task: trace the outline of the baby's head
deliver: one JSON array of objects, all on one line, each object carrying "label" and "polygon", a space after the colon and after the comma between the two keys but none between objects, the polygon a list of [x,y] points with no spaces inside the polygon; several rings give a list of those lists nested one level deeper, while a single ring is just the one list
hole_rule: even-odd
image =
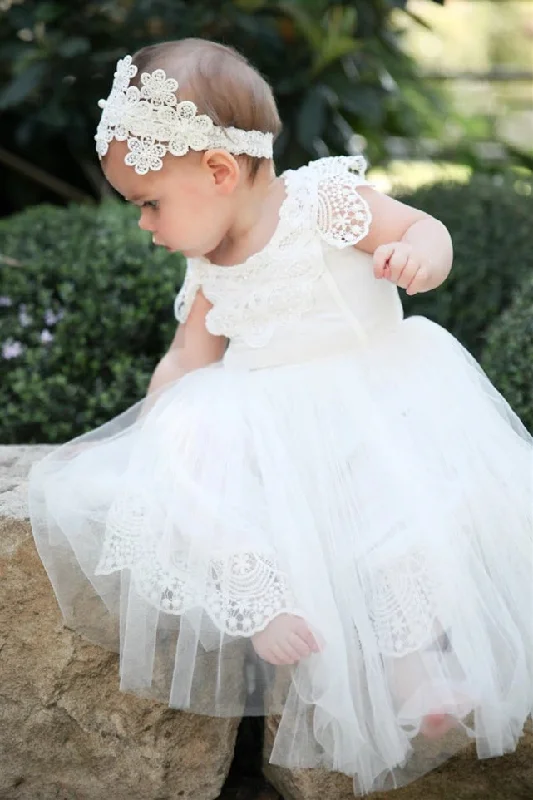
[{"label": "baby's head", "polygon": [[282,128],[271,88],[242,56],[229,47],[205,40],[186,39],[145,48],[118,63],[111,95],[102,105],[104,109],[95,139],[105,175],[114,188],[126,198],[141,207],[140,227],[152,231],[155,242],[190,256],[205,255],[216,248],[232,225],[238,204],[247,190],[264,175],[270,176],[273,168],[271,144]]}]

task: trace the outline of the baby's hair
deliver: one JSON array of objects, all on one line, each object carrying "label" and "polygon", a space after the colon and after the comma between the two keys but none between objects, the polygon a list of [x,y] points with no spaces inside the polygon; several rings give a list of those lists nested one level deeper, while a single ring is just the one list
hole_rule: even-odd
[{"label": "baby's hair", "polygon": [[[133,55],[133,63],[138,67],[138,73],[131,83],[139,85],[141,72],[152,72],[159,68],[164,70],[167,76],[178,81],[178,100],[192,100],[198,108],[198,113],[208,115],[216,126],[225,127],[231,126],[248,131],[254,130],[273,133],[275,139],[281,130],[281,123],[272,90],[268,83],[250,64],[247,59],[231,47],[207,40],[190,38],[145,47]],[[243,155],[237,158],[247,164],[250,178],[252,182],[266,159]]]}]

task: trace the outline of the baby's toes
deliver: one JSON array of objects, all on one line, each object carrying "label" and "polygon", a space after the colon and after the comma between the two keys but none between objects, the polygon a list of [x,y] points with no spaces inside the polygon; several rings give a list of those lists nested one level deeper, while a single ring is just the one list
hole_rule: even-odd
[{"label": "baby's toes", "polygon": [[300,652],[301,648],[295,646],[292,636],[289,641],[284,641],[281,645],[282,650],[286,655],[289,660],[286,663],[294,664],[299,662],[302,658],[309,654],[306,652]]},{"label": "baby's toes", "polygon": [[279,658],[274,652],[272,646],[269,646],[262,642],[257,643],[253,640],[253,646],[256,653],[262,660],[270,664],[274,665],[278,665],[282,663]]},{"label": "baby's toes", "polygon": [[305,643],[309,648],[313,652],[319,652],[321,648],[320,647],[315,637],[307,624],[304,620],[300,620],[295,632]]},{"label": "baby's toes", "polygon": [[297,653],[299,658],[304,658],[310,655],[312,651],[312,649],[309,644],[296,633],[293,633],[290,639],[290,644]]},{"label": "baby's toes", "polygon": [[299,660],[298,654],[294,651],[284,643],[282,644],[274,644],[271,648],[271,652],[277,661],[272,661],[269,663],[275,663],[278,665],[289,665],[294,663]]}]

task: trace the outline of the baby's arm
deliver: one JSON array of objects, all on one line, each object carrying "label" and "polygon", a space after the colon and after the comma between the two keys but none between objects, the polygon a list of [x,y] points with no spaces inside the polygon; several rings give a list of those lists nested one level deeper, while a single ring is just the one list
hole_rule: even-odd
[{"label": "baby's arm", "polygon": [[215,336],[208,332],[205,325],[205,318],[212,305],[199,289],[197,293],[186,321],[178,325],[175,336],[168,350],[155,369],[149,385],[147,395],[151,394],[169,383],[173,382],[192,370],[207,366],[220,360],[224,354],[227,342],[226,338],[221,336]]},{"label": "baby's arm", "polygon": [[360,186],[358,192],[367,204],[372,216],[372,222],[368,234],[357,243],[356,247],[374,256],[374,273],[377,278],[385,278],[407,290],[408,295],[428,291],[437,287],[446,279],[451,269],[453,257],[452,241],[448,230],[440,221],[421,211],[402,203],[367,186]]}]

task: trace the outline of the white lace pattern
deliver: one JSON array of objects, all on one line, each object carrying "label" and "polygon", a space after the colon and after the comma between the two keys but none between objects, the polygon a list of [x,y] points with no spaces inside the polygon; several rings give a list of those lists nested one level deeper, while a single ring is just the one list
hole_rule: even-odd
[{"label": "white lace pattern", "polygon": [[247,131],[232,127],[223,128],[215,125],[209,116],[197,113],[197,106],[190,100],[178,102],[176,94],[180,86],[174,78],[168,78],[163,69],[157,69],[151,73],[143,72],[140,77],[141,86],[130,85],[130,80],[137,75],[138,70],[129,55],[118,61],[110,94],[107,100],[100,100],[99,105],[103,110],[95,137],[97,154],[101,157],[106,156],[111,140],[126,141],[129,149],[125,159],[126,164],[133,167],[138,174],[143,175],[152,170],[156,171],[162,169],[164,156],[168,152],[175,156],[183,156],[190,150],[200,151],[212,148],[221,148],[236,155],[245,154],[260,158],[273,158],[273,136],[271,132]]},{"label": "white lace pattern", "polygon": [[203,607],[221,631],[233,636],[250,636],[266,627],[271,620],[284,611],[294,613],[296,606],[285,575],[270,554],[255,552],[239,552],[199,559],[196,555],[192,556],[185,540],[176,535],[174,548],[161,554],[151,534],[154,526],[154,510],[147,499],[127,493],[116,498],[107,516],[105,542],[95,573],[105,575],[129,567],[137,591],[154,607],[169,614],[180,615],[194,608]]},{"label": "white lace pattern", "polygon": [[394,657],[404,656],[419,649],[431,641],[438,612],[435,590],[438,585],[437,570],[432,570],[425,555],[420,548],[413,548],[410,552],[371,572],[366,588],[370,617],[376,636],[380,653]]},{"label": "white lace pattern", "polygon": [[357,187],[365,183],[363,176],[366,161],[361,157],[324,158],[298,170],[285,172],[286,197],[280,209],[278,226],[267,246],[238,266],[224,267],[212,264],[205,259],[191,259],[188,263],[186,278],[175,302],[175,314],[178,321],[185,322],[199,287],[213,306],[206,316],[206,327],[212,334],[241,339],[252,348],[267,345],[277,327],[299,320],[303,314],[313,307],[315,283],[325,271],[321,240],[332,246],[341,247],[356,243],[368,233],[371,217],[367,204],[357,192]]},{"label": "white lace pattern", "polygon": [[318,204],[317,225],[322,238],[329,244],[336,247],[353,246],[368,234],[371,222],[371,213],[367,203],[358,192],[360,185],[368,185],[364,177],[366,162],[361,156],[352,157],[326,158],[317,163],[317,172],[319,176],[318,189]]}]

